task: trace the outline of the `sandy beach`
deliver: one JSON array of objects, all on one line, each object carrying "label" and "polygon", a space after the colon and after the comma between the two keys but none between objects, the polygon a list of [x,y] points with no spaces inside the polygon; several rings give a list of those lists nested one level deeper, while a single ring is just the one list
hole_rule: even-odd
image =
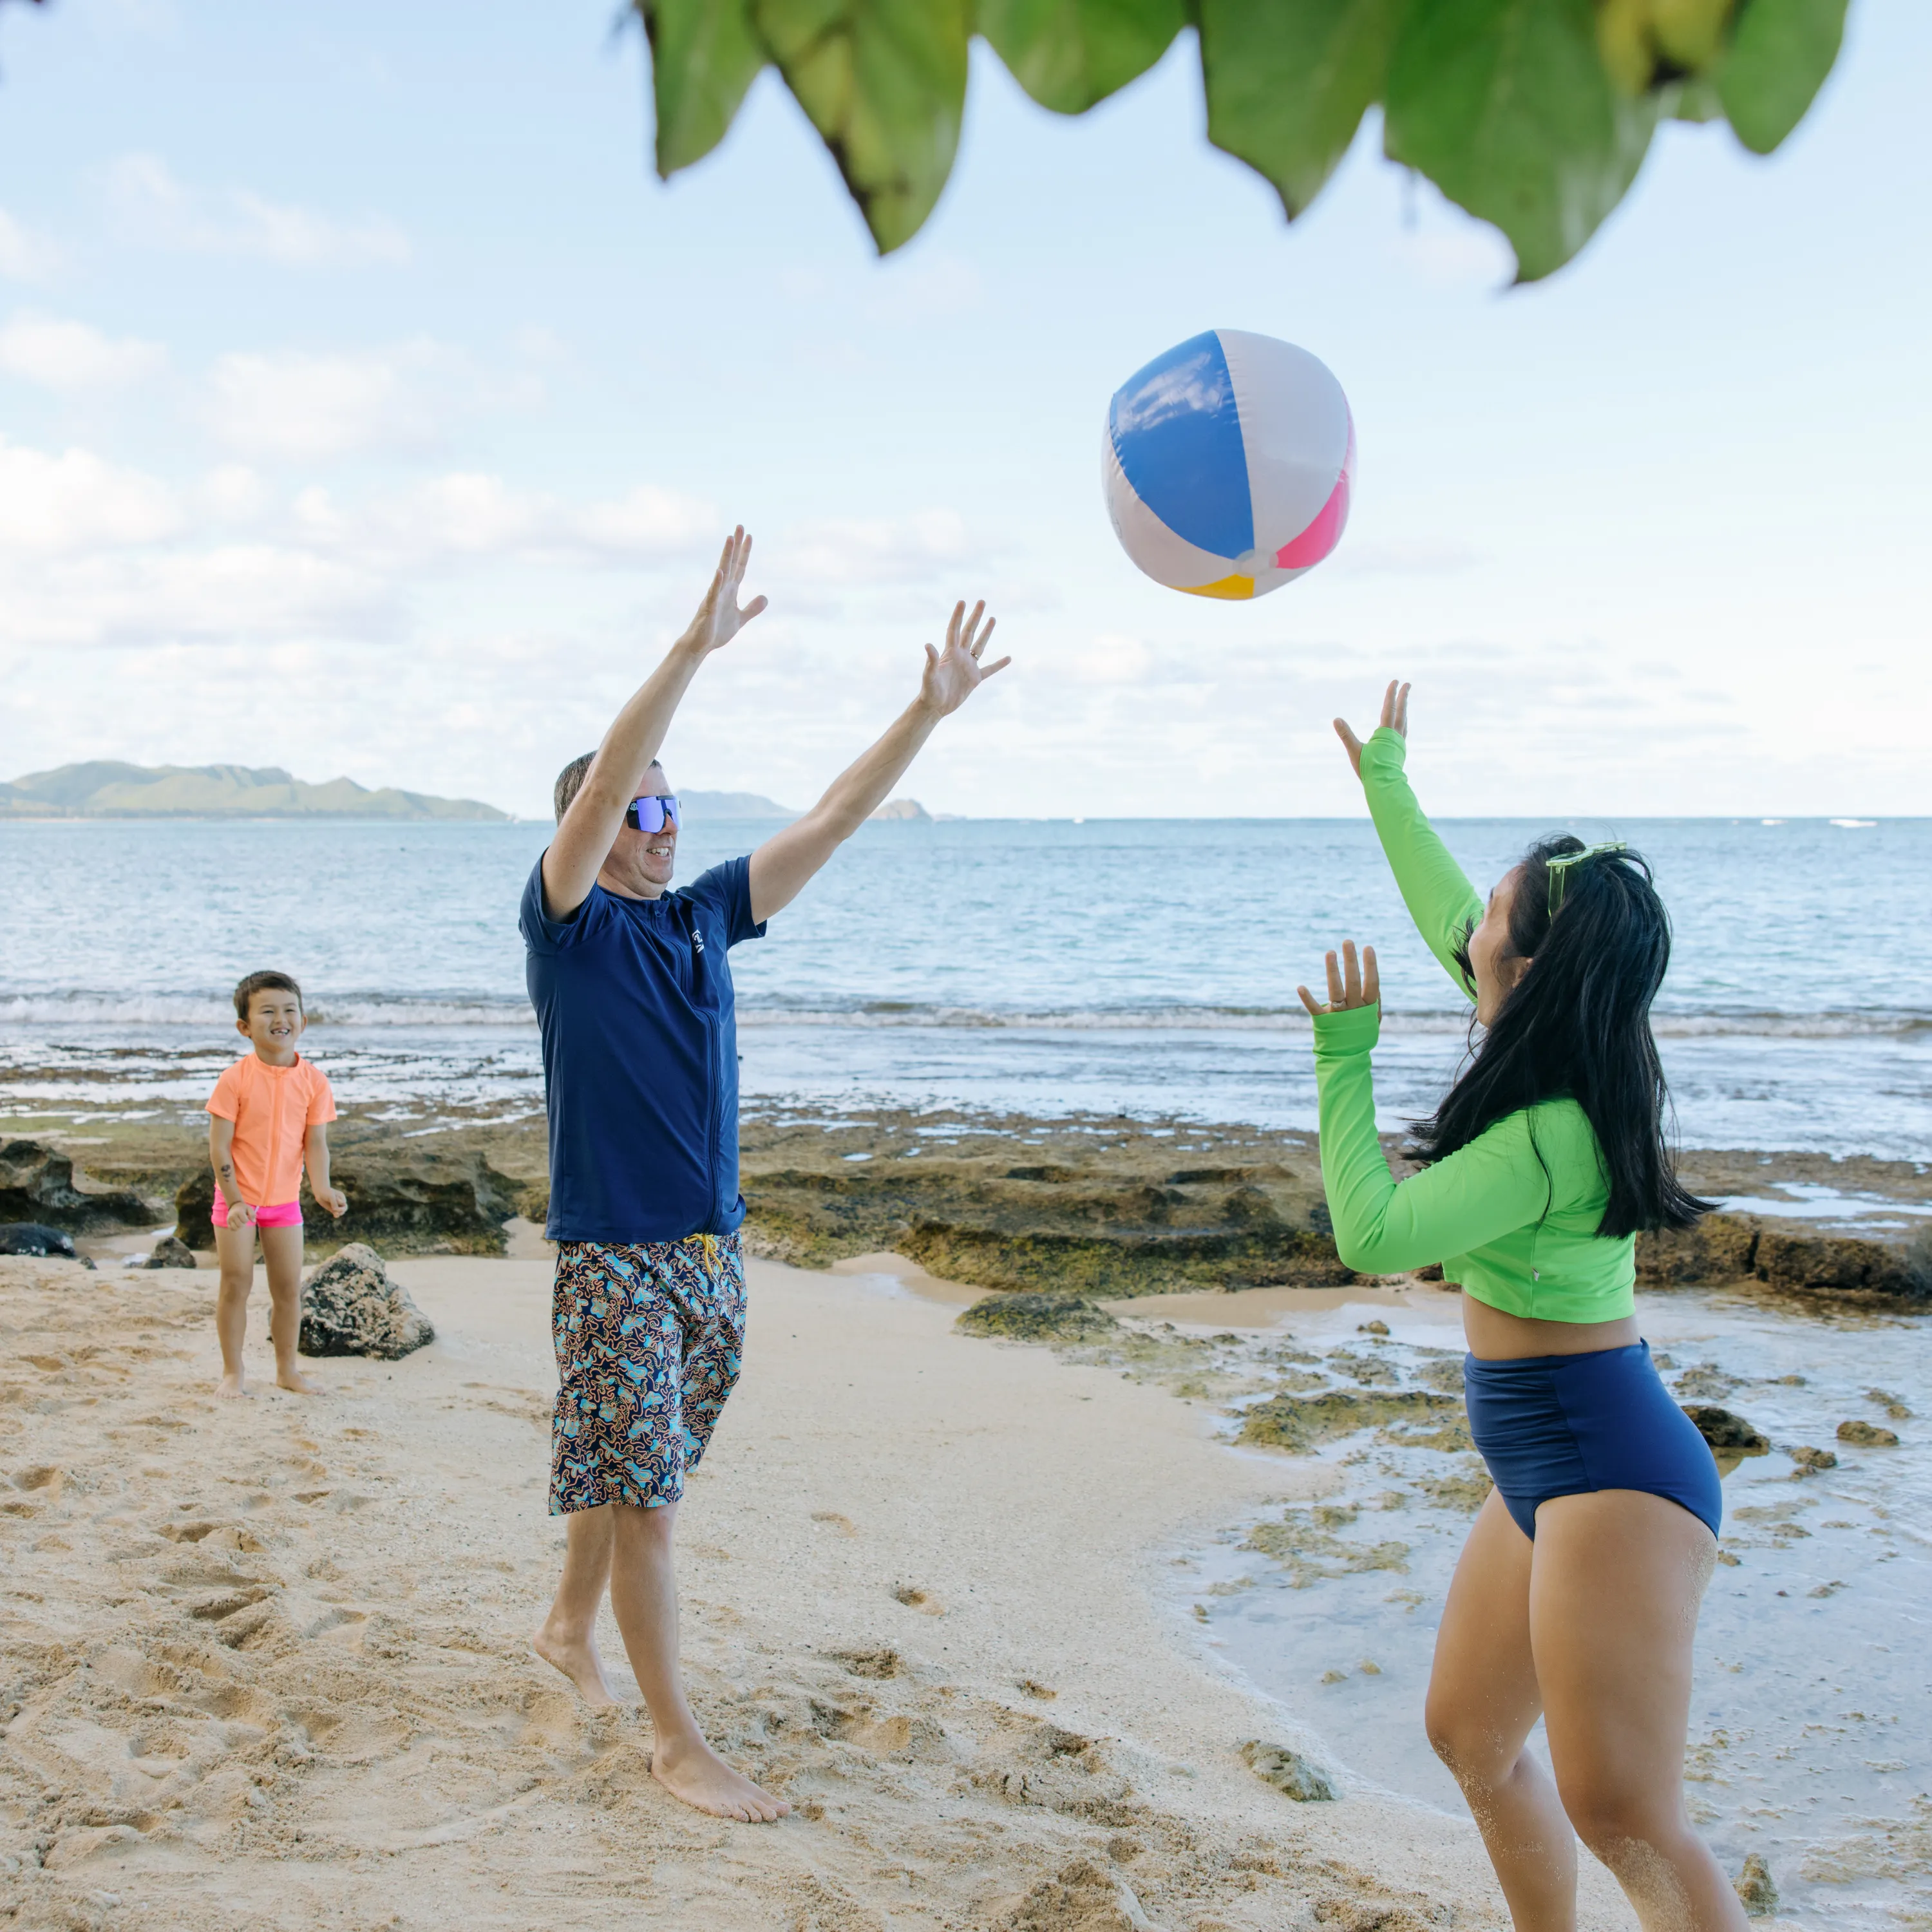
[{"label": "sandy beach", "polygon": [[[1217,1671],[1162,1585],[1177,1550],[1243,1510],[1330,1480],[1321,1468],[1214,1442],[1210,1411],[1106,1368],[953,1332],[958,1303],[878,1275],[752,1264],[753,1331],[746,1376],[688,1495],[682,1528],[688,1661],[699,1712],[719,1742],[798,1808],[771,1828],[716,1822],[681,1809],[647,1777],[648,1726],[632,1711],[593,1717],[526,1646],[552,1582],[561,1529],[544,1514],[551,1365],[544,1260],[422,1258],[396,1264],[439,1339],[403,1361],[319,1363],[326,1396],[214,1401],[211,1273],[89,1274],[68,1262],[0,1262],[0,1534],[8,1546],[0,1610],[0,1916],[26,1927],[535,1927],[1072,1928],[1499,1926],[1506,1922],[1472,1829],[1415,1806],[1346,1789],[1336,1803],[1296,1804],[1253,1774],[1238,1752],[1246,1739],[1292,1744],[1280,1713]],[[1592,1872],[1586,1923],[1630,1924],[1603,1874]],[[258,1278],[252,1372],[266,1384],[266,1294]]]}]

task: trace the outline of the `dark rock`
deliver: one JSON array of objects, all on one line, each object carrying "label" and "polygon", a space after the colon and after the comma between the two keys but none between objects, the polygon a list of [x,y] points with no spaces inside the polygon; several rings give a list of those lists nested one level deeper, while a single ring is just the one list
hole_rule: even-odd
[{"label": "dark rock", "polygon": [[157,1243],[145,1265],[148,1269],[184,1268],[193,1269],[196,1265],[195,1256],[188,1246],[173,1234],[165,1235]]},{"label": "dark rock", "polygon": [[1912,1249],[1864,1238],[1792,1232],[1741,1214],[1717,1213],[1705,1216],[1692,1228],[1644,1233],[1637,1238],[1636,1258],[1639,1280],[1652,1286],[1756,1280],[1785,1292],[1832,1295],[1858,1301],[1914,1300],[1932,1294],[1932,1278],[1916,1262]]},{"label": "dark rock", "polygon": [[1807,1293],[1827,1292],[1908,1299],[1920,1293],[1904,1250],[1862,1238],[1794,1234],[1767,1228],[1759,1235],[1756,1256],[1758,1278],[1777,1288]]},{"label": "dark rock", "polygon": [[1259,1778],[1297,1802],[1332,1802],[1336,1795],[1332,1783],[1324,1772],[1292,1749],[1252,1738],[1239,1746],[1240,1756]]},{"label": "dark rock", "polygon": [[26,1222],[0,1226],[0,1255],[26,1257],[50,1257],[79,1258],[70,1237],[59,1229],[38,1222]]},{"label": "dark rock", "polygon": [[1120,1325],[1108,1312],[1081,1297],[1060,1294],[1011,1292],[993,1294],[966,1309],[954,1324],[960,1331],[970,1334],[1038,1342],[1085,1340],[1117,1331]]},{"label": "dark rock", "polygon": [[1838,1425],[1836,1433],[1838,1441],[1854,1446],[1898,1446],[1900,1440],[1896,1432],[1858,1418],[1844,1421]]},{"label": "dark rock", "polygon": [[299,1352],[314,1357],[356,1355],[393,1360],[434,1340],[434,1328],[413,1304],[405,1289],[388,1276],[382,1256],[365,1244],[356,1243],[347,1245],[314,1272],[303,1287]]},{"label": "dark rock", "polygon": [[123,1190],[83,1190],[75,1185],[72,1159],[32,1140],[17,1139],[0,1144],[0,1218],[15,1219],[76,1233],[152,1226],[160,1218],[136,1193]]},{"label": "dark rock", "polygon": [[1445,1282],[1446,1279],[1443,1266],[1439,1264],[1432,1264],[1414,1270],[1414,1278],[1419,1282],[1436,1283]]},{"label": "dark rock", "polygon": [[[349,1199],[348,1213],[337,1222],[304,1193],[304,1218],[310,1239],[349,1243],[379,1241],[392,1252],[430,1252],[500,1255],[505,1246],[502,1223],[518,1211],[520,1185],[498,1172],[476,1150],[422,1148],[345,1153],[332,1161],[332,1180]],[[212,1249],[212,1174],[203,1167],[176,1192],[177,1236],[192,1249]]]},{"label": "dark rock", "polygon": [[1170,1150],[1151,1172],[1134,1172],[1103,1152],[1090,1161],[1040,1158],[1016,1166],[1010,1143],[998,1153],[947,1160],[882,1149],[878,1159],[830,1171],[793,1162],[770,1165],[754,1145],[744,1168],[747,1250],[805,1266],[824,1266],[842,1256],[890,1249],[944,1279],[996,1289],[1071,1292],[1100,1298],[1187,1289],[1220,1290],[1273,1285],[1344,1286],[1354,1280],[1322,1228],[1319,1176],[1312,1162],[1301,1171],[1269,1157],[1240,1166],[1173,1168]]},{"label": "dark rock", "polygon": [[1834,1451],[1805,1444],[1788,1448],[1786,1453],[1798,1466],[1798,1473],[1801,1474],[1811,1474],[1838,1467],[1838,1460]]},{"label": "dark rock", "polygon": [[1743,1418],[1720,1406],[1704,1404],[1686,1404],[1682,1408],[1711,1449],[1747,1455],[1766,1453],[1771,1447],[1768,1438]]}]

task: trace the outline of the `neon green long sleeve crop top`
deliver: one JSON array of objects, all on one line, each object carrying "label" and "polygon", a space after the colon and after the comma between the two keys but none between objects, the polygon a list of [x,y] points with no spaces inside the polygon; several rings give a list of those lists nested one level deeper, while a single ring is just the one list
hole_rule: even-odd
[{"label": "neon green long sleeve crop top", "polygon": [[[1399,1184],[1390,1171],[1376,1135],[1370,1055],[1379,1036],[1379,1009],[1370,1007],[1319,1016],[1314,1022],[1322,1170],[1338,1251],[1345,1264],[1361,1273],[1398,1272],[1436,1262],[1473,1298],[1517,1316],[1580,1323],[1620,1319],[1634,1312],[1634,1239],[1596,1234],[1610,1191],[1593,1128],[1574,1100],[1551,1100],[1499,1120],[1472,1143]],[[1372,816],[1399,887],[1424,939],[1467,998],[1474,992],[1453,954],[1484,913],[1483,902],[1424,816],[1405,776],[1406,741],[1394,730],[1378,730],[1364,748],[1360,770]]]}]

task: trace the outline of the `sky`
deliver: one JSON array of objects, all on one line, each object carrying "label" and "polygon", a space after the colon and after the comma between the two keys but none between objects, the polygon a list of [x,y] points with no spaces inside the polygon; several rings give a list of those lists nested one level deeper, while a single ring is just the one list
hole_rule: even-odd
[{"label": "sky", "polygon": [[[1569,269],[1517,289],[1501,240],[1382,158],[1373,118],[1319,202],[1291,227],[1261,178],[1207,146],[1192,39],[1100,110],[1069,119],[1036,109],[979,44],[954,177],[922,235],[880,262],[814,134],[770,74],[713,156],[666,185],[650,171],[648,50],[607,1],[60,0],[0,14],[0,778],[85,758],[257,765],[466,796],[539,816],[557,767],[591,744],[686,622],[734,520],[755,537],[751,583],[772,608],[700,674],[663,754],[674,783],[807,803],[907,703],[955,597],[986,597],[1015,664],[941,728],[900,790],[968,816],[1348,814],[1361,806],[1328,718],[1370,724],[1388,677],[1414,680],[1412,769],[1426,805],[1444,815],[1932,813],[1927,604],[1932,145],[1916,139],[1932,21],[1921,0],[1852,0],[1846,53],[1806,123],[1767,161],[1720,128],[1666,127],[1627,202]],[[1350,396],[1360,466],[1344,543],[1317,571],[1250,604],[1187,598],[1142,578],[1118,547],[1101,497],[1099,452],[1111,392],[1162,349],[1214,326],[1280,335],[1319,355]]]}]

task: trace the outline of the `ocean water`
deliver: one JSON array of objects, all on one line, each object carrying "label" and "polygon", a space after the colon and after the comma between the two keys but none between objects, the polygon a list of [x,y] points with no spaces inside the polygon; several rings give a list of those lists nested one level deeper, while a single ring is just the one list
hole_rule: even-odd
[{"label": "ocean water", "polygon": [[[1679,1401],[1720,1402],[1744,1415],[1773,1444],[1726,1473],[1722,1552],[1700,1616],[1685,1786],[1690,1814],[1729,1871],[1754,1852],[1766,1858],[1782,1898],[1784,1922],[1830,1932],[1932,1924],[1932,1328],[1921,1318],[1858,1312],[1798,1318],[1741,1297],[1684,1291],[1640,1297],[1643,1328]],[[1402,1444],[1399,1430],[1350,1437],[1319,1452],[1334,1481],[1322,1504],[1262,1510],[1173,1569],[1172,1609],[1216,1659],[1278,1702],[1292,1743],[1352,1782],[1465,1816],[1460,1792],[1424,1738],[1422,1711],[1444,1594],[1485,1479],[1476,1456]],[[1444,1388],[1462,1348],[1453,1310],[1353,1304],[1293,1320],[1262,1339],[1226,1336],[1216,1366],[1265,1382],[1286,1366],[1303,1390],[1318,1375],[1346,1389],[1373,1383]],[[1856,1447],[1836,1439],[1840,1422],[1862,1420],[1894,1432],[1897,1446]],[[1808,1447],[1834,1454],[1837,1465],[1811,1473],[1789,1452]],[[1385,1340],[1361,1333],[1376,1318],[1391,1330]],[[1540,1726],[1531,1748],[1548,1763]]]},{"label": "ocean water", "polygon": [[[1377,944],[1388,1014],[1377,1077],[1385,1125],[1429,1109],[1466,1047],[1467,1010],[1414,934],[1366,822],[1171,820],[887,824],[866,826],[761,941],[735,952],[746,1094],[843,1104],[957,1105],[1055,1114],[1085,1109],[1308,1127],[1316,1113],[1306,1028],[1294,988],[1318,980],[1322,951],[1348,935]],[[301,978],[314,1017],[306,1048],[347,1097],[410,1120],[513,1116],[541,1108],[541,1072],[514,920],[520,890],[549,835],[547,826],[78,822],[0,824],[0,1106],[14,1114],[101,1105],[193,1112],[235,1044],[225,994],[242,972],[272,963]],[[1567,821],[1584,837],[1625,836],[1651,857],[1673,914],[1678,944],[1657,1020],[1684,1144],[1932,1157],[1932,821]],[[1441,828],[1480,888],[1500,875],[1542,822],[1463,820]],[[757,844],[771,824],[712,821],[686,830],[680,876]]]}]

